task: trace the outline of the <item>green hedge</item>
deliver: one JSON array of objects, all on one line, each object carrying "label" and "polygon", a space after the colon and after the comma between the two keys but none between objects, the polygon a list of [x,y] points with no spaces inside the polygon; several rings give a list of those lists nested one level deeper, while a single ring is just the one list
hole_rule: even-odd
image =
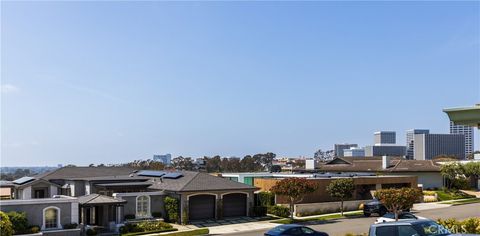
[{"label": "green hedge", "polygon": [[189,236],[204,235],[208,235],[209,233],[209,229],[207,228],[200,228],[202,229],[197,229],[188,231],[174,232],[175,233],[160,234],[163,236],[163,235],[172,236]]},{"label": "green hedge", "polygon": [[253,212],[254,216],[258,217],[265,216],[266,216],[267,212],[267,207],[263,206],[254,206],[253,208]]},{"label": "green hedge", "polygon": [[[179,229],[173,228],[169,229],[166,229],[156,230],[140,232],[135,232],[123,234],[120,235],[124,236],[128,236],[141,235],[157,233],[160,233],[173,231],[177,231]],[[168,235],[170,235],[169,233]]]},{"label": "green hedge", "polygon": [[257,193],[258,205],[258,206],[262,206],[267,207],[271,206],[275,204],[275,194],[265,191],[264,191]]},{"label": "green hedge", "polygon": [[120,233],[123,235],[137,235],[151,233],[163,232],[175,230],[171,225],[162,221],[140,221],[142,222],[132,223],[128,223],[121,227],[120,228]]},{"label": "green hedge", "polygon": [[480,217],[473,217],[460,221],[456,219],[445,219],[447,220],[438,219],[438,223],[442,225],[453,233],[458,234],[480,234]]},{"label": "green hedge", "polygon": [[179,200],[175,198],[167,196],[168,197],[165,197],[164,201],[166,213],[166,217],[165,217],[168,222],[170,222],[174,223],[178,222],[179,216],[178,217],[179,207]]},{"label": "green hedge", "polygon": [[267,212],[270,214],[275,215],[281,217],[289,217],[290,215],[290,211],[288,207],[280,206],[281,205],[277,205],[273,206],[269,206]]}]

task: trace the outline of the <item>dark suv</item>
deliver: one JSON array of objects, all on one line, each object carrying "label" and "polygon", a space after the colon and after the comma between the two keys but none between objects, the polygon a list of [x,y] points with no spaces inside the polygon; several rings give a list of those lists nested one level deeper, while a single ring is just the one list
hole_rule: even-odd
[{"label": "dark suv", "polygon": [[[368,217],[372,215],[371,214],[375,213],[379,215],[380,216],[382,216],[388,212],[387,208],[377,199],[373,199],[373,200],[368,202],[364,204],[363,209],[364,216]],[[411,210],[409,209],[404,209],[403,211],[409,212]]]}]

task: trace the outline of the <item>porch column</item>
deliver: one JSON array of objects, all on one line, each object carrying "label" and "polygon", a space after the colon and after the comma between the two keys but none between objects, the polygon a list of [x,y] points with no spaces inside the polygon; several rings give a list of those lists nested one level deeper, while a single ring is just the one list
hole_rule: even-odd
[{"label": "porch column", "polygon": [[223,219],[223,196],[221,194],[217,194],[216,203],[215,205],[216,209],[216,219],[219,220]]},{"label": "porch column", "polygon": [[123,206],[119,205],[117,206],[116,207],[116,224],[118,224],[122,223],[122,207]]},{"label": "porch column", "polygon": [[85,225],[86,223],[86,209],[85,207],[81,207],[81,211],[80,215],[81,213],[80,219],[81,223]]}]

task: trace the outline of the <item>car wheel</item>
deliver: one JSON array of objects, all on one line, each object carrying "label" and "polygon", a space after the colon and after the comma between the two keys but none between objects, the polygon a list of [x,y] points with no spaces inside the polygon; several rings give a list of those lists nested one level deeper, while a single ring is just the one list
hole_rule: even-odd
[{"label": "car wheel", "polygon": [[364,212],[364,216],[366,217],[370,217],[371,215],[371,213],[368,213]]}]

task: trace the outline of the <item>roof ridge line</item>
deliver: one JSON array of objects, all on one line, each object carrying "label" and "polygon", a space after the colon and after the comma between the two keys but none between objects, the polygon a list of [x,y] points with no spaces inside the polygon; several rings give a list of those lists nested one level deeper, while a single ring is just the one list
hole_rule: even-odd
[{"label": "roof ridge line", "polygon": [[200,174],[200,172],[196,172],[194,176],[184,185],[183,186],[183,187],[178,190],[181,191],[192,182],[195,177]]}]

